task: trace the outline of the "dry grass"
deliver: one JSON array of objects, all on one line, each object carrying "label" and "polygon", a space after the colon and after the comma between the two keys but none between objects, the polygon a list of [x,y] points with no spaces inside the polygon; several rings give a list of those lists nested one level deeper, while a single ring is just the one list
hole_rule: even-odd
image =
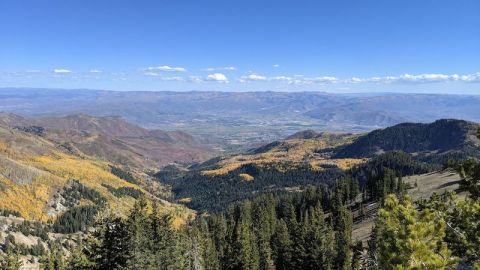
[{"label": "dry grass", "polygon": [[[428,198],[435,192],[440,194],[449,190],[457,190],[459,186],[460,177],[457,173],[449,171],[444,172],[428,173],[426,174],[410,176],[404,178],[405,183],[409,183],[413,188],[408,190],[408,194],[412,197],[413,200],[417,200],[421,198]],[[374,225],[373,219],[369,219],[353,226],[353,239],[355,240],[366,241],[370,236],[371,231]],[[415,183],[417,183],[417,187],[415,187]]]}]

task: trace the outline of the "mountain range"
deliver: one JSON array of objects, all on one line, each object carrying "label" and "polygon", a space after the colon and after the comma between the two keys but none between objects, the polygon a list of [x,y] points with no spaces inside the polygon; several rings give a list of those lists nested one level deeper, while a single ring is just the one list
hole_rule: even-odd
[{"label": "mountain range", "polygon": [[200,145],[190,134],[180,131],[149,130],[128,122],[120,117],[95,117],[84,114],[78,114],[56,117],[29,118],[9,113],[2,113],[0,117],[0,126],[21,131],[39,136],[53,142],[73,154],[82,155],[82,154],[138,168],[158,168],[171,163],[187,164],[213,156],[216,152],[208,147]]},{"label": "mountain range", "polygon": [[363,95],[349,94],[336,94],[317,92],[158,92],[83,90],[12,88],[2,88],[0,92],[0,111],[11,112],[26,116],[54,116],[84,113],[96,116],[120,116],[128,121],[146,128],[184,131],[194,136],[204,144],[208,144],[231,153],[249,146],[283,138],[301,130],[312,129],[323,131],[362,132],[406,122],[428,123],[443,118],[453,118],[480,122],[480,96],[432,94],[402,94],[384,93]]}]

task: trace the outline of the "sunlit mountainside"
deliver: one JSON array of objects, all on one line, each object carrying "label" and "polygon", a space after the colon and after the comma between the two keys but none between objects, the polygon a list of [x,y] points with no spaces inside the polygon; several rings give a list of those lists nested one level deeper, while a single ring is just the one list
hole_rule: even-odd
[{"label": "sunlit mountainside", "polygon": [[[0,184],[0,209],[16,210],[24,218],[40,220],[54,220],[57,215],[74,206],[93,205],[99,203],[89,197],[83,197],[77,194],[70,205],[64,205],[70,195],[63,193],[77,183],[98,193],[112,211],[122,215],[131,208],[138,194],[148,194],[148,196],[161,196],[165,195],[161,186],[151,180],[145,172],[149,168],[158,168],[162,162],[190,162],[198,158],[202,148],[195,148],[190,136],[180,133],[163,133],[159,131],[147,131],[115,118],[95,118],[83,115],[51,119],[33,120],[6,113],[0,119],[0,157],[1,161]],[[157,145],[157,149],[142,152],[142,148],[135,144],[135,140],[139,140],[142,135],[151,147]],[[174,210],[176,206],[166,203],[165,208]],[[129,196],[127,191],[132,191],[135,196]],[[174,146],[177,152],[169,151]]]}]

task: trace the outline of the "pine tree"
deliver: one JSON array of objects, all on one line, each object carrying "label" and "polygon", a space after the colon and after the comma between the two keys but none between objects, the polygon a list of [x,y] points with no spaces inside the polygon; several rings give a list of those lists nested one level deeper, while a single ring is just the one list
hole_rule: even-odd
[{"label": "pine tree", "polygon": [[212,240],[212,244],[215,248],[216,257],[217,257],[219,261],[218,263],[220,269],[225,269],[228,267],[224,264],[228,261],[225,256],[227,249],[227,222],[224,215],[220,214],[221,215],[216,215],[208,219],[209,223],[208,224],[209,226],[210,236]]},{"label": "pine tree", "polygon": [[67,269],[72,270],[84,270],[93,269],[94,267],[94,263],[90,261],[84,252],[84,244],[82,240],[78,238],[77,243],[77,245],[72,251],[67,261]]},{"label": "pine tree", "polygon": [[235,225],[233,228],[233,246],[237,253],[238,257],[237,264],[241,269],[248,270],[252,270],[259,269],[259,256],[256,238],[253,229],[252,218],[251,214],[252,210],[251,201],[246,201],[246,202],[235,207],[236,218]]},{"label": "pine tree", "polygon": [[172,228],[171,215],[162,215],[158,214],[157,204],[153,202],[153,210],[151,215],[150,215],[146,231],[150,231],[150,235],[145,236],[151,238],[151,242],[149,244],[153,246],[150,251],[153,256],[147,259],[153,259],[154,269],[163,269],[182,268],[184,261],[182,247],[182,243],[187,250],[189,245],[187,238],[185,236],[182,240],[177,231]]},{"label": "pine tree", "polygon": [[[210,231],[207,222],[204,218],[199,218],[201,219],[197,220],[196,226],[199,230],[199,235],[201,243],[203,250],[202,256],[204,269],[209,270],[216,270],[220,269],[220,259],[215,242],[213,235]],[[218,232],[214,231],[215,235]]]},{"label": "pine tree", "polygon": [[335,261],[335,269],[339,269],[346,270],[351,269],[351,262],[352,254],[351,250],[352,240],[352,220],[351,213],[345,206],[341,206],[336,212],[334,219],[335,219],[334,225],[335,233],[335,248],[336,252]]},{"label": "pine tree", "polygon": [[272,256],[272,250],[270,244],[271,238],[273,234],[275,226],[275,221],[276,221],[274,205],[272,201],[267,198],[263,200],[257,201],[253,204],[253,220],[255,220],[255,224],[253,225],[254,231],[256,235],[259,254],[260,264],[260,270],[270,270],[274,269],[274,264]]},{"label": "pine tree", "polygon": [[0,269],[9,270],[18,270],[22,267],[23,263],[20,258],[20,254],[17,252],[15,253],[11,250],[7,250],[5,254],[0,253]]},{"label": "pine tree", "polygon": [[129,243],[127,226],[123,220],[118,217],[108,216],[97,225],[97,230],[88,238],[84,252],[91,262],[92,261],[95,265],[95,269],[101,270],[120,269],[124,269],[127,265],[129,250]]},{"label": "pine tree", "polygon": [[65,255],[63,251],[62,250],[61,244],[56,242],[52,242],[51,244],[50,242],[50,248],[49,252],[44,255],[40,260],[41,266],[42,264],[42,269],[47,270],[66,270],[67,266],[64,259]]},{"label": "pine tree", "polygon": [[445,221],[437,217],[434,212],[429,209],[425,209],[419,212],[414,208],[409,197],[399,202],[395,195],[390,195],[385,198],[384,207],[379,211],[379,215],[376,223],[377,227],[376,237],[376,252],[378,255],[378,265],[380,269],[443,269],[455,263],[447,246],[443,241],[445,234]]},{"label": "pine tree", "polygon": [[127,220],[128,235],[129,243],[129,256],[127,264],[127,269],[153,269],[154,256],[151,250],[152,245],[151,238],[151,232],[147,212],[147,200],[143,197],[136,202]]},{"label": "pine tree", "polygon": [[304,215],[304,221],[302,225],[305,229],[304,241],[306,248],[305,256],[303,259],[303,269],[329,269],[331,266],[330,260],[331,252],[329,244],[327,242],[327,236],[330,232],[324,221],[323,211],[320,205],[318,203],[317,206],[309,208],[307,214]]},{"label": "pine tree", "polygon": [[295,254],[292,254],[292,250],[293,242],[289,234],[289,229],[288,231],[287,223],[282,219],[276,223],[276,227],[275,232],[273,236],[272,242],[273,248],[273,255],[275,266],[277,270],[287,270],[292,269],[292,258]]},{"label": "pine tree", "polygon": [[480,252],[477,250],[480,245],[480,201],[476,201],[469,197],[463,198],[458,196],[453,192],[448,192],[441,195],[433,194],[430,199],[419,202],[420,209],[429,209],[434,210],[436,214],[444,219],[446,224],[446,233],[445,240],[454,255],[459,257],[466,262],[471,263],[478,261],[480,262]]}]

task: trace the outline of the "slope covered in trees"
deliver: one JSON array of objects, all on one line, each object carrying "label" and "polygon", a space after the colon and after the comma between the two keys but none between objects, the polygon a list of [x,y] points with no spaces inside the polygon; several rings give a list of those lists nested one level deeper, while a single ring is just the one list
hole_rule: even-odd
[{"label": "slope covered in trees", "polygon": [[479,125],[474,123],[460,120],[446,119],[442,119],[429,124],[411,123],[406,123],[397,125],[383,129],[373,131],[357,139],[351,144],[339,148],[334,157],[340,158],[351,157],[355,158],[362,157],[372,157],[379,154],[390,151],[402,151],[408,153],[415,153],[419,155],[418,158],[429,159],[438,159],[438,155],[455,156],[465,157],[469,155],[479,156],[478,149],[475,149],[475,145],[478,145],[478,138],[474,137]]},{"label": "slope covered in trees", "polygon": [[[332,191],[316,188],[309,188],[303,192],[279,195],[265,195],[233,204],[223,214],[201,215],[185,226],[173,230],[169,215],[159,214],[155,203],[140,198],[127,218],[108,216],[100,220],[95,231],[91,232],[88,238],[79,244],[72,255],[56,255],[54,248],[44,256],[43,265],[55,264],[64,265],[65,269],[271,269],[453,269],[460,264],[465,269],[479,268],[480,258],[477,254],[480,218],[480,204],[475,191],[480,180],[470,169],[464,176],[470,180],[463,183],[468,186],[466,198],[460,198],[450,193],[440,196],[435,194],[429,199],[414,204],[409,196],[390,194],[386,196],[375,222],[375,228],[368,243],[354,242],[352,235],[352,215],[350,202],[356,200],[352,197],[344,202],[345,186],[337,185]],[[16,260],[11,253],[4,256],[4,260],[11,263]]]},{"label": "slope covered in trees", "polygon": [[240,199],[252,198],[267,192],[283,193],[292,190],[301,190],[308,186],[331,186],[338,179],[349,177],[357,181],[361,189],[366,191],[364,197],[377,201],[401,186],[397,182],[404,176],[426,173],[439,169],[450,160],[462,160],[468,157],[480,157],[480,141],[474,136],[478,125],[473,123],[457,120],[440,120],[430,124],[402,124],[382,130],[377,130],[361,136],[349,134],[317,133],[311,130],[297,133],[282,141],[278,141],[250,150],[245,153],[223,158],[216,158],[201,164],[192,165],[189,171],[177,169],[171,165],[155,175],[162,184],[170,185],[175,199],[186,202],[188,207],[198,210],[221,211],[230,203]]}]

